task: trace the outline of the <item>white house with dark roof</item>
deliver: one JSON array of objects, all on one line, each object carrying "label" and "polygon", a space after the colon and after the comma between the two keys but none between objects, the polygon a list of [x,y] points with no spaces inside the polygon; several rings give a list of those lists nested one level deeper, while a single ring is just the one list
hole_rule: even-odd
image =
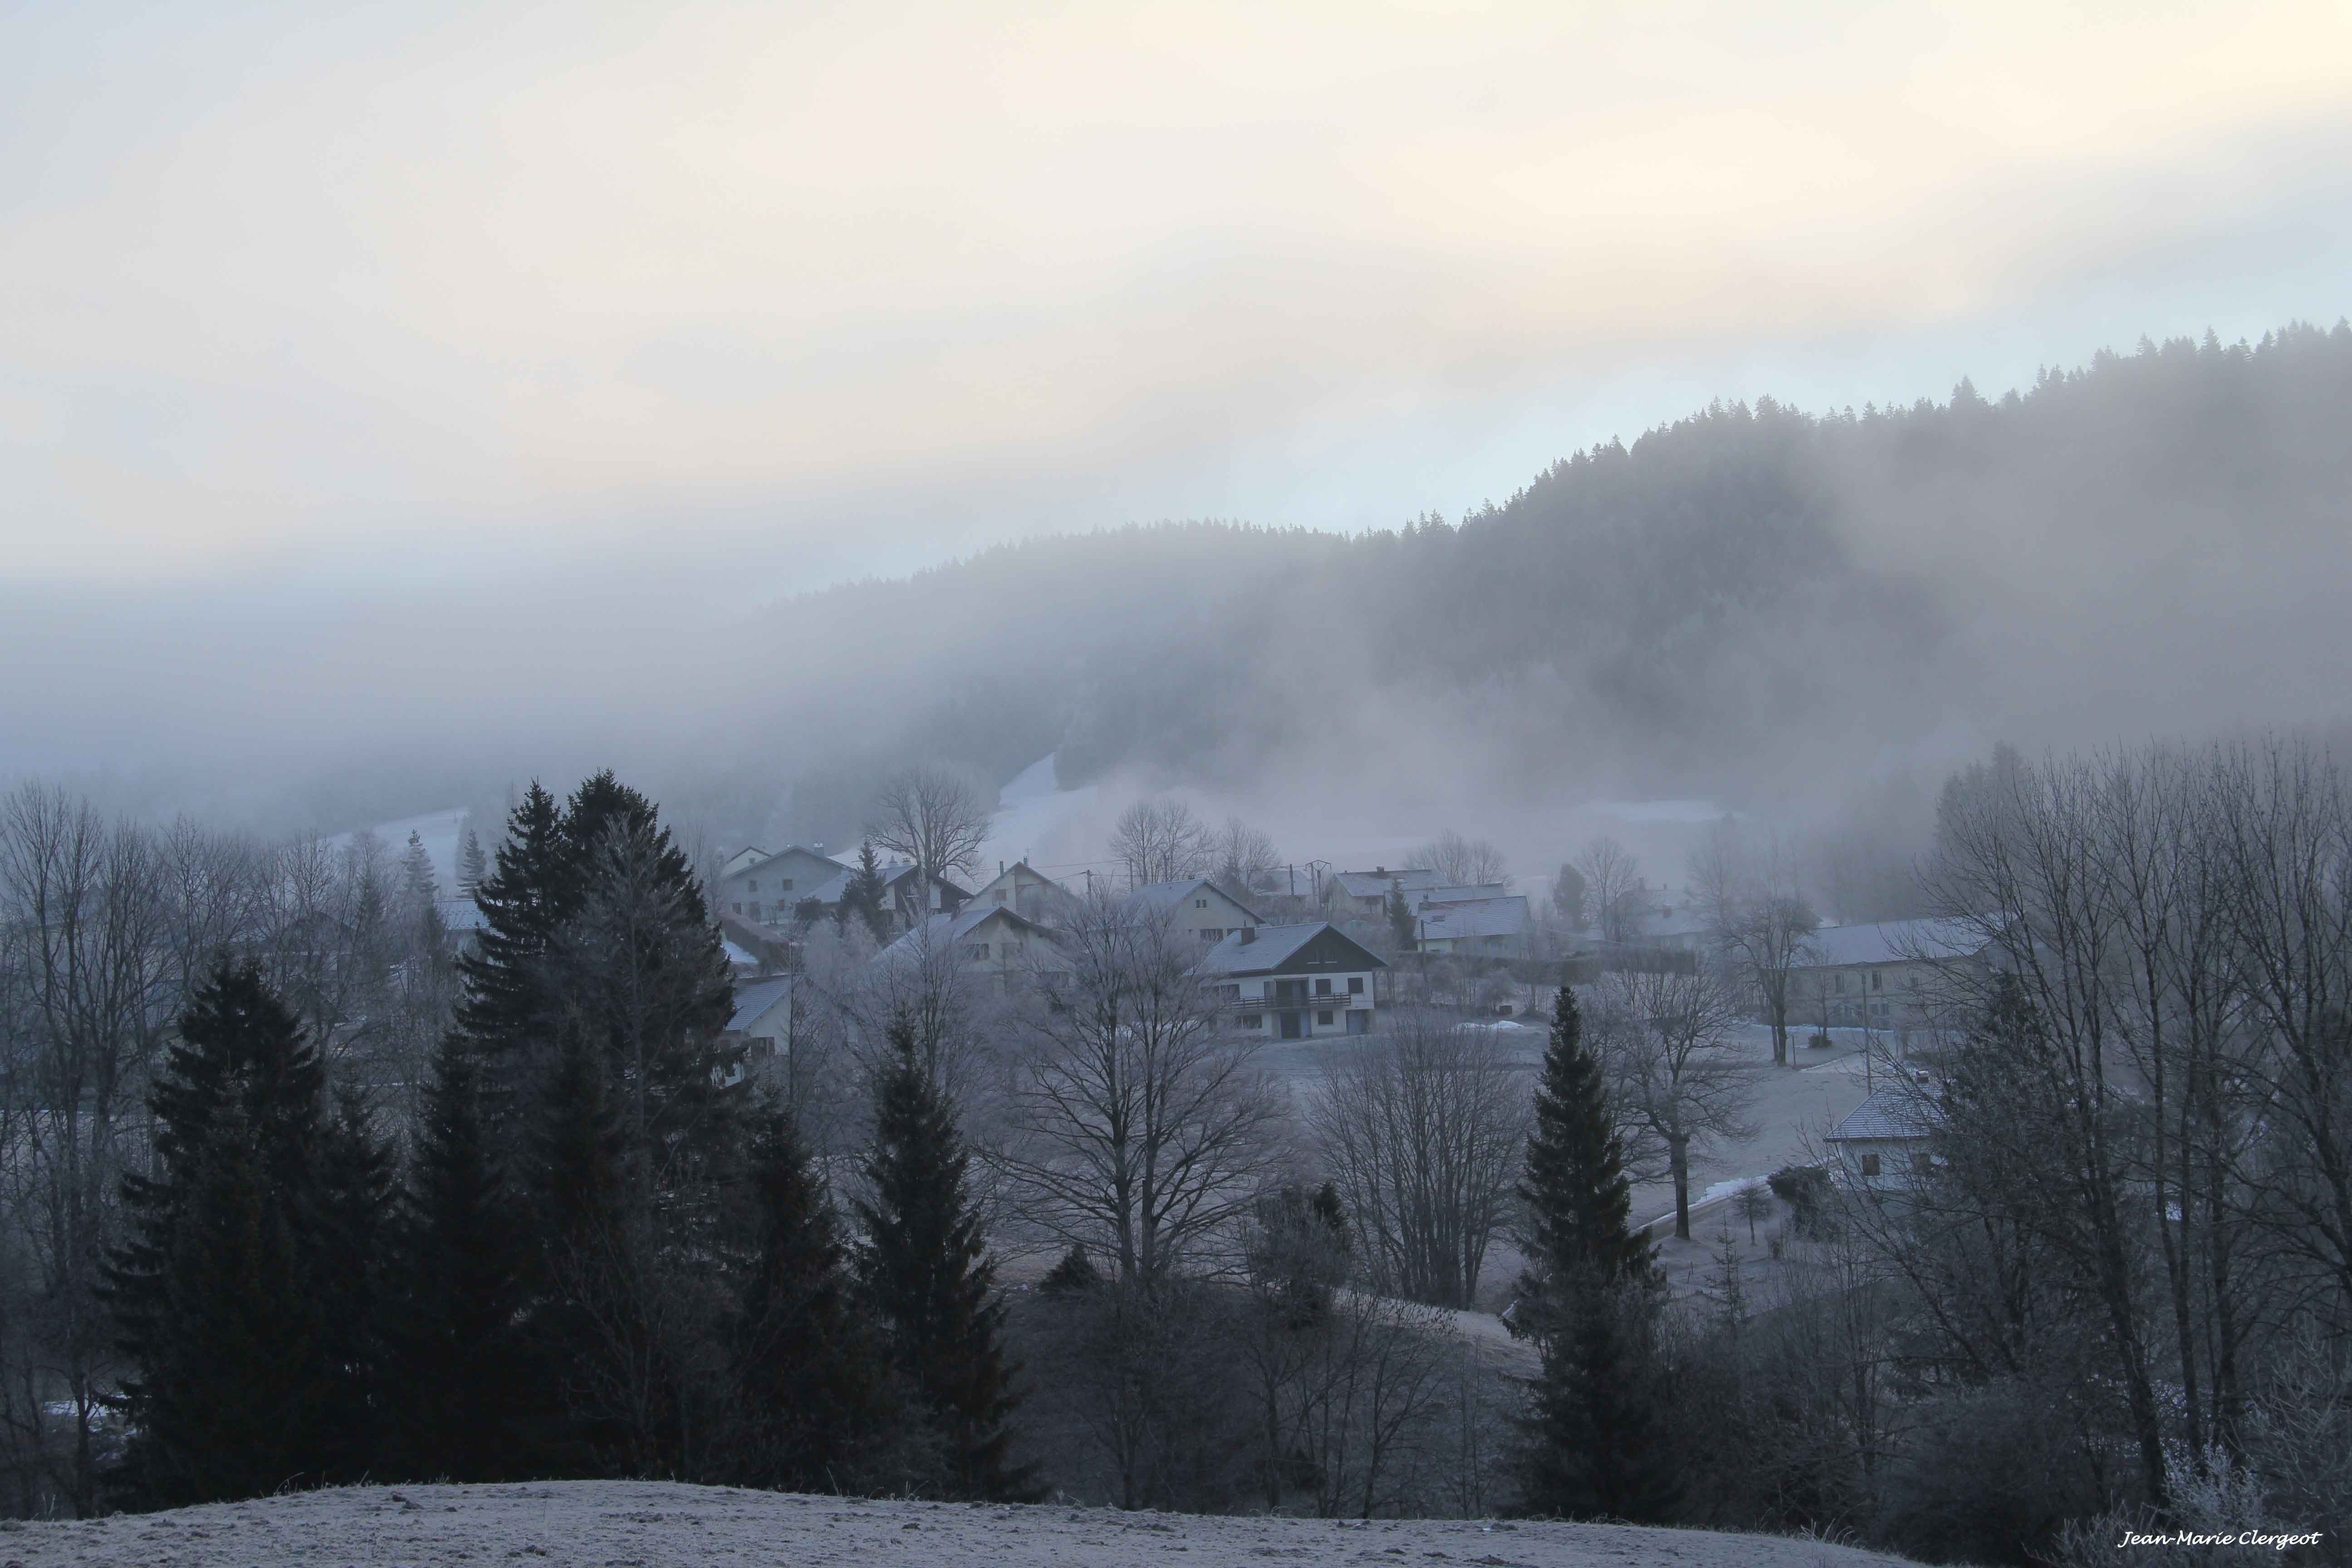
[{"label": "white house with dark roof", "polygon": [[1129,894],[1120,906],[1129,918],[1138,920],[1160,919],[1208,945],[1222,942],[1239,932],[1255,931],[1265,925],[1262,917],[1203,878],[1150,884]]},{"label": "white house with dark roof", "polygon": [[1388,967],[1384,961],[1328,921],[1275,926],[1249,926],[1223,937],[1204,954],[1196,971],[1239,1027],[1284,1039],[1370,1033],[1376,1017],[1378,973]]}]

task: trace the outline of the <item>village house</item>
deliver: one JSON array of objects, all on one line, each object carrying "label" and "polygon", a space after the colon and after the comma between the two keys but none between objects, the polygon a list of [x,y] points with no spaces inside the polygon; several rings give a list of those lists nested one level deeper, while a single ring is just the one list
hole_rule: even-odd
[{"label": "village house", "polygon": [[974,900],[952,913],[938,913],[896,940],[877,956],[877,963],[918,962],[928,954],[943,958],[957,974],[981,980],[999,993],[1010,993],[1064,973],[1066,966],[1048,928],[1005,907]]},{"label": "village house", "polygon": [[[1423,901],[1415,910],[1414,946],[1420,952],[1504,960],[1528,957],[1530,914],[1528,900],[1522,895],[1488,896]],[[1456,894],[1465,889],[1440,889]]]},{"label": "village house", "polygon": [[790,1052],[798,977],[791,975],[771,975],[763,979],[739,979],[734,991],[734,1010],[721,1036],[722,1045],[732,1048],[713,1079],[723,1088],[741,1081],[748,1074],[763,1072]]},{"label": "village house", "polygon": [[1823,1141],[1839,1157],[1843,1173],[1850,1182],[1905,1184],[1933,1170],[1932,1136],[1938,1115],[1926,1089],[1916,1084],[1901,1083],[1871,1094],[1859,1108],[1841,1121]]},{"label": "village house", "polygon": [[1982,922],[1969,920],[1926,919],[1822,928],[1812,933],[1797,955],[1790,978],[1790,1017],[1802,1024],[1913,1031],[1938,1028],[1975,988],[1970,980],[1990,967],[1991,945]]},{"label": "village house", "polygon": [[1076,901],[1072,894],[1059,883],[1029,867],[1025,861],[1019,861],[1007,868],[1001,863],[998,874],[972,893],[971,902],[980,906],[1007,909],[1029,920],[1055,925],[1066,918]]},{"label": "village house", "polygon": [[1204,944],[1214,944],[1240,932],[1257,931],[1266,923],[1261,916],[1204,879],[1192,879],[1151,884],[1132,891],[1123,901],[1122,908],[1131,920],[1160,919],[1168,921],[1175,929],[1188,932]]},{"label": "village house", "polygon": [[773,854],[752,845],[738,851],[721,865],[713,895],[715,910],[759,923],[781,928],[790,922],[794,906],[845,873],[845,863],[823,855],[823,846],[790,845]]},{"label": "village house", "polygon": [[1390,893],[1401,889],[1409,900],[1439,886],[1435,871],[1424,868],[1375,867],[1371,871],[1344,871],[1334,873],[1329,904],[1333,919],[1350,918],[1376,921],[1386,917]]},{"label": "village house", "polygon": [[1327,1035],[1363,1035],[1371,1032],[1376,1016],[1378,974],[1388,967],[1386,962],[1327,921],[1278,926],[1248,926],[1223,936],[1204,955],[1196,971],[1242,1031],[1265,1033],[1276,1039],[1300,1039]]}]

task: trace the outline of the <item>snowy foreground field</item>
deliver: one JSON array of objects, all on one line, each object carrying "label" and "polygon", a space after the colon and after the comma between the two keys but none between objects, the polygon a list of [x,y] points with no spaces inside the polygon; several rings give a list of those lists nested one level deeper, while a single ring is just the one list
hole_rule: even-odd
[{"label": "snowy foreground field", "polygon": [[530,1568],[664,1568],[670,1564],[857,1564],[861,1567],[1055,1564],[1129,1568],[1162,1563],[1204,1568],[1245,1564],[1390,1563],[1633,1568],[1853,1568],[1900,1559],[1803,1541],[1611,1526],[1431,1521],[1354,1522],[1124,1513],[1103,1510],[865,1502],[661,1483],[600,1481],[524,1485],[355,1488],[90,1521],[0,1525],[0,1568],[337,1568],[383,1564],[513,1563]]}]

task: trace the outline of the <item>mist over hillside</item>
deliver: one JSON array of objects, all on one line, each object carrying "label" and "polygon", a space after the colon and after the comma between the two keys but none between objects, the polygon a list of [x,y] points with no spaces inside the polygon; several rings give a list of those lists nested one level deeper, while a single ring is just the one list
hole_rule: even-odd
[{"label": "mist over hillside", "polygon": [[1953,765],[2000,741],[2038,748],[2267,724],[2338,723],[2352,658],[2339,596],[2351,577],[2352,329],[2291,328],[2253,344],[2147,343],[1988,402],[1964,383],[1947,402],[1811,415],[1771,403],[1713,407],[1631,442],[1576,453],[1500,505],[1348,537],[1206,522],[1133,528],[1008,546],[897,583],[858,584],[774,605],[744,628],[753,664],[822,678],[776,680],[707,734],[710,752],[740,742],[744,789],[788,778],[799,784],[777,831],[835,839],[853,830],[871,771],[913,752],[963,762],[998,781],[1056,746],[1066,785],[1116,774],[1251,798],[1309,794],[1400,815],[1516,816],[1600,796],[1690,796],[1781,812],[1837,808],[1857,790],[1907,778],[1924,800]]},{"label": "mist over hillside", "polygon": [[878,774],[912,755],[959,763],[997,784],[1053,752],[1064,786],[1188,787],[1265,820],[1365,843],[1450,824],[1486,830],[1534,868],[1561,846],[1560,816],[1591,800],[1687,797],[1800,821],[1875,814],[1895,837],[1920,829],[1941,779],[2000,740],[2034,749],[2258,725],[2339,725],[2352,658],[2340,598],[2351,576],[2352,328],[2291,327],[2253,343],[2147,342],[1988,402],[1965,383],[1944,402],[1829,412],[1734,404],[1562,459],[1503,503],[1349,536],[1237,523],[1177,522],[1014,542],[913,575],[791,596],[730,581],[716,620],[651,571],[642,602],[565,600],[560,560],[535,597],[458,580],[418,589],[466,608],[462,635],[421,634],[396,595],[273,617],[226,595],[200,606],[112,606],[23,595],[0,638],[51,678],[13,689],[0,770],[68,777],[130,806],[330,830],[466,802],[492,816],[520,782],[616,765],[717,837],[851,838]]}]

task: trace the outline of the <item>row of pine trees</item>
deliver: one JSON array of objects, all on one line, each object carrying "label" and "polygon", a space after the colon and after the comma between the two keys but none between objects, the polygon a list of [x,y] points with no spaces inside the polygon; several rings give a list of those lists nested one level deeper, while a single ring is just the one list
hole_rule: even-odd
[{"label": "row of pine trees", "polygon": [[418,1126],[384,1129],[361,1089],[330,1085],[327,1066],[257,969],[225,960],[193,1000],[151,1098],[156,1123],[151,1170],[124,1183],[133,1237],[106,1269],[122,1356],[126,1447],[115,1479],[127,1506],[164,1507],[367,1479],[500,1479],[629,1476],[977,1499],[1024,1496],[1030,1482],[1009,1453],[1013,1378],[1002,1349],[1003,1311],[975,1215],[958,1120],[911,1030],[894,1026],[877,1081],[854,1247],[787,1110],[737,1083],[718,1045],[731,1006],[728,968],[698,886],[649,801],[605,773],[561,802],[534,785],[477,892],[488,929],[465,960],[458,1024],[436,1051]]}]

